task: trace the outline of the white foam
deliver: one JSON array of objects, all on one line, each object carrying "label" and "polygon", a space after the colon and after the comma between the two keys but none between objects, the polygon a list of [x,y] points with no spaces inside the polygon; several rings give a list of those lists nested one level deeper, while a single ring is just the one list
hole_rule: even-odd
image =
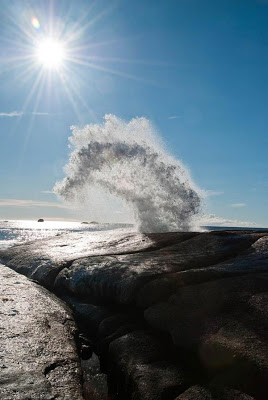
[{"label": "white foam", "polygon": [[104,123],[87,125],[82,128],[72,126],[72,135],[69,140],[73,149],[68,163],[65,168],[66,176],[62,181],[56,183],[54,190],[61,198],[71,203],[79,203],[91,208],[90,199],[91,187],[98,187],[103,191],[124,201],[133,211],[139,230],[145,232],[184,231],[192,229],[193,216],[198,213],[200,205],[200,198],[198,190],[192,181],[186,168],[178,161],[168,154],[156,133],[150,121],[145,118],[136,118],[127,123],[113,115],[106,115]]}]

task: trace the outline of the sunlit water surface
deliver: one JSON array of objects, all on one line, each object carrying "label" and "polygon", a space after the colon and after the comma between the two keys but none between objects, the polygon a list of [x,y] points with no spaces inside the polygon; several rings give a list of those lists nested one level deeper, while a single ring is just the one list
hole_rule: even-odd
[{"label": "sunlit water surface", "polygon": [[10,221],[0,221],[0,249],[4,249],[8,247],[28,241],[50,237],[61,233],[74,232],[81,232],[85,231],[89,232],[119,229],[126,228],[132,228],[132,225],[124,224],[109,224],[89,223],[85,224],[80,222],[60,221],[48,221],[40,222],[28,220],[12,220]]},{"label": "sunlit water surface", "polygon": [[[17,220],[3,221],[0,221],[0,250],[21,243],[38,239],[42,239],[62,233],[73,232],[87,232],[104,231],[122,229],[130,230],[134,229],[133,225],[128,224],[92,223],[88,223],[64,221],[48,221],[40,222],[29,220]],[[227,229],[236,230],[255,230],[260,231],[267,230],[267,228],[253,228],[231,227],[215,227],[207,226],[199,228],[201,231],[210,230],[223,230]]]}]

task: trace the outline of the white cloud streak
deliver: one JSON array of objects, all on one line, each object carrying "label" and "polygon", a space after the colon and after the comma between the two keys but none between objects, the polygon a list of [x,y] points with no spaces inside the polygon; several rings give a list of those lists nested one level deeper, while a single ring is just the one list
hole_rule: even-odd
[{"label": "white cloud streak", "polygon": [[219,217],[213,214],[208,214],[210,215],[203,215],[198,219],[198,223],[202,226],[212,226],[231,227],[256,227],[257,225],[255,222],[247,221],[236,220]]},{"label": "white cloud streak", "polygon": [[224,192],[222,191],[206,190],[204,190],[204,196],[206,197],[215,196],[219,196],[224,194]]},{"label": "white cloud streak", "polygon": [[175,115],[173,116],[169,116],[168,118],[169,120],[178,119],[182,118],[183,117],[179,115]]},{"label": "white cloud streak", "polygon": [[0,113],[0,117],[19,117],[23,115],[23,112],[15,111],[13,111],[8,113],[2,112]]},{"label": "white cloud streak", "polygon": [[56,114],[51,114],[47,112],[27,112],[27,113],[20,111],[13,111],[11,112],[0,112],[0,117],[10,117],[8,118],[16,117],[20,117],[24,115],[42,116],[49,116],[54,115]]},{"label": "white cloud streak", "polygon": [[33,112],[29,113],[29,114],[37,116],[48,116],[53,115],[55,114],[51,114],[47,112]]},{"label": "white cloud streak", "polygon": [[238,208],[242,207],[246,207],[248,205],[245,203],[235,203],[231,204],[231,207]]},{"label": "white cloud streak", "polygon": [[38,201],[31,200],[11,199],[0,199],[0,207],[45,207],[60,208],[67,209],[69,208],[67,205],[56,202]]}]

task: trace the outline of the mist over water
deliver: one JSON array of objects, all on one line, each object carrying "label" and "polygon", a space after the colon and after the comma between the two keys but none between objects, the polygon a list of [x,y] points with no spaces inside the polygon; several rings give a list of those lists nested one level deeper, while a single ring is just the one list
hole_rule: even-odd
[{"label": "mist over water", "polygon": [[90,210],[91,206],[90,192],[92,188],[98,188],[108,194],[120,199],[131,209],[140,231],[145,232],[186,231],[192,229],[193,217],[199,212],[200,202],[200,196],[186,169],[182,164],[167,153],[152,124],[145,118],[134,118],[129,123],[122,120],[113,115],[106,115],[102,124],[91,124],[81,128],[75,126],[71,127],[72,135],[69,139],[73,151],[70,155],[69,162],[65,167],[66,177],[55,185],[54,192],[61,198],[71,204],[79,203]]}]

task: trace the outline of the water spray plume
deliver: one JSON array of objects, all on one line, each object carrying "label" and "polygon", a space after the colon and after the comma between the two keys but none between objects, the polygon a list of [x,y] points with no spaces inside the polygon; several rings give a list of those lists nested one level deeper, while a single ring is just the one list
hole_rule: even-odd
[{"label": "water spray plume", "polygon": [[72,135],[69,139],[73,149],[69,161],[65,169],[67,176],[60,182],[56,183],[54,190],[61,198],[69,202],[76,202],[78,197],[82,201],[87,202],[86,192],[92,186],[100,187],[112,195],[121,199],[132,208],[140,231],[145,232],[186,231],[191,229],[193,216],[198,213],[200,205],[200,197],[197,189],[191,180],[189,174],[180,162],[176,160],[166,152],[151,123],[145,118],[136,118],[127,123],[112,115],[106,115],[104,123],[87,125],[83,128],[72,127]]}]

